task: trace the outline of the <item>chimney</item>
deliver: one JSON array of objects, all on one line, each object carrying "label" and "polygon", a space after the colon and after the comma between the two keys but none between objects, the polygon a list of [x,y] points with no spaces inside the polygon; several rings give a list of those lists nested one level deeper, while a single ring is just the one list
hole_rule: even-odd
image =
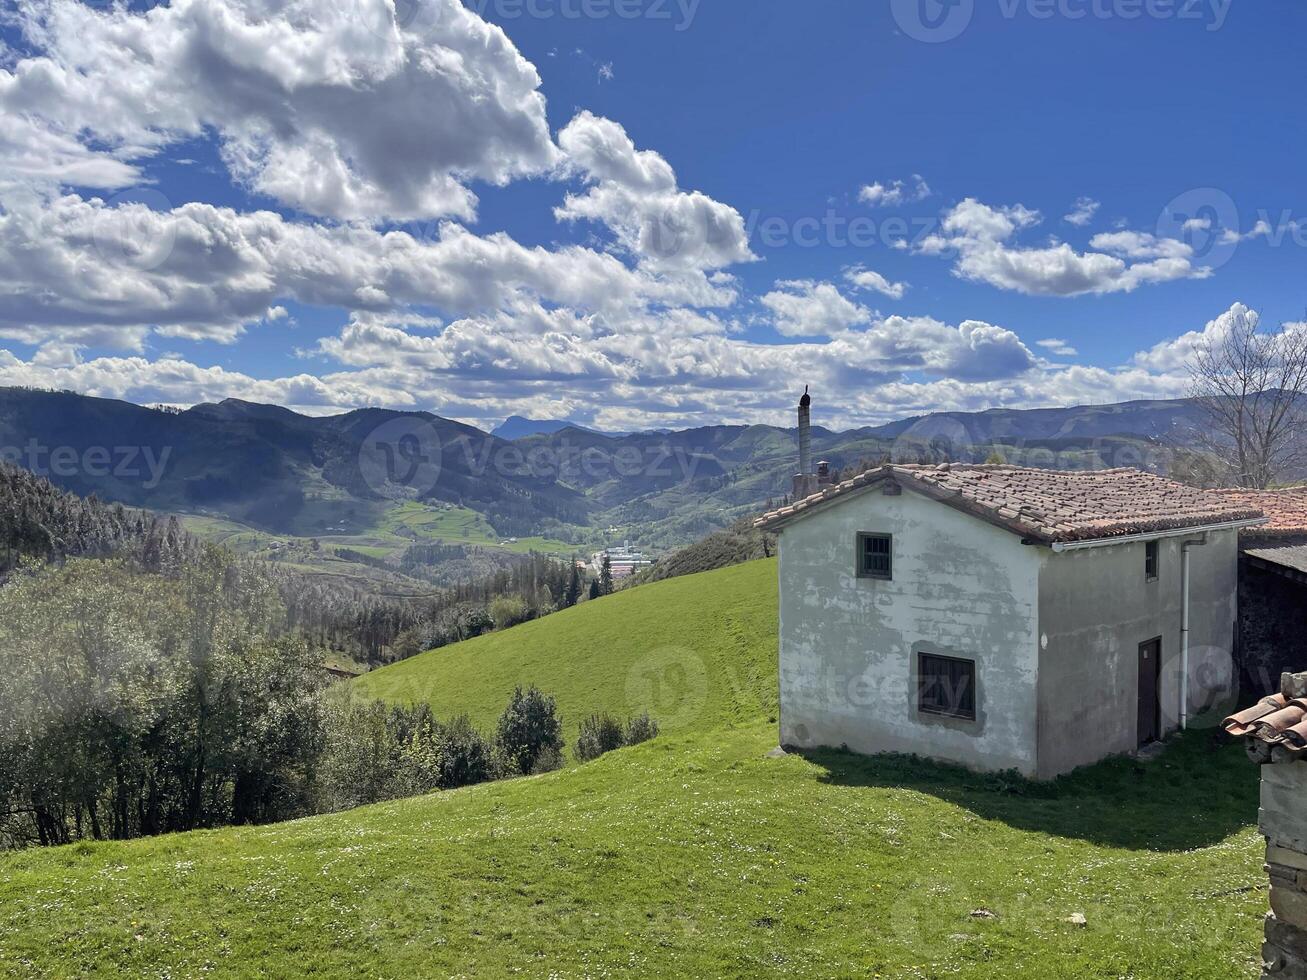
[{"label": "chimney", "polygon": [[815,481],[812,477],[810,415],[811,398],[806,385],[798,407],[799,471],[794,480],[794,496],[796,500],[810,495],[814,489]]}]

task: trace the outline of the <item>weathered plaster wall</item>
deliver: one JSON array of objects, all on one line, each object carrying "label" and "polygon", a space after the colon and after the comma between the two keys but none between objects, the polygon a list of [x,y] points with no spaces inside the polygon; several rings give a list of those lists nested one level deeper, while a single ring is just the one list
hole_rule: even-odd
[{"label": "weathered plaster wall", "polygon": [[[782,744],[805,747],[846,745],[859,752],[909,751],[985,769],[1015,768],[1033,776],[1036,766],[1037,554],[1015,536],[907,490],[894,497],[876,489],[813,514],[786,528],[781,536],[780,721]],[[924,651],[977,660],[977,719],[973,723],[924,714],[917,710],[915,672],[918,651]],[[893,581],[856,578],[854,561],[857,532],[893,533]]]},{"label": "weathered plaster wall", "polygon": [[[1145,543],[1139,542],[1058,554],[1044,548],[1035,549],[1042,557],[1039,591],[1040,662],[1039,671],[1039,775],[1045,779],[1113,753],[1130,752],[1137,748],[1138,646],[1159,635],[1163,639],[1160,693],[1163,732],[1178,727],[1181,608],[1181,537],[1159,540],[1159,576],[1156,582],[1145,581]],[[1206,546],[1191,548],[1190,714],[1195,714],[1231,689],[1237,567],[1237,531],[1210,532]]]}]

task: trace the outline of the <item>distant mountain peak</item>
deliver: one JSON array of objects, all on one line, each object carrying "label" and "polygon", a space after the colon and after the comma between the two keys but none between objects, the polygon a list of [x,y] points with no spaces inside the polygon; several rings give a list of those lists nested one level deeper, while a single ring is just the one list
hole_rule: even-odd
[{"label": "distant mountain peak", "polygon": [[514,414],[492,430],[492,434],[502,439],[510,441],[540,434],[552,434],[568,428],[573,428],[586,432],[596,433],[598,431],[566,420],[546,419],[532,419]]}]

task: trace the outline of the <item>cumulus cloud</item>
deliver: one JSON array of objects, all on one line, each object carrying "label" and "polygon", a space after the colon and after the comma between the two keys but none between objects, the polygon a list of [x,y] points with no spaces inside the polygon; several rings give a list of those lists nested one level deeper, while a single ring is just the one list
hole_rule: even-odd
[{"label": "cumulus cloud", "polygon": [[[178,141],[214,132],[231,173],[258,192],[312,214],[351,220],[471,217],[477,204],[468,180],[501,184],[520,176],[542,173],[556,163],[537,72],[500,30],[454,0],[419,4],[413,19],[397,22],[390,0],[294,0],[273,4],[241,0],[181,0],[144,11],[59,0],[39,0],[24,7],[19,23],[37,52],[0,71],[0,110],[44,129],[44,139],[22,141],[37,157],[26,170],[67,183],[123,187],[137,162]],[[95,153],[69,145],[73,134],[99,147]]]},{"label": "cumulus cloud", "polygon": [[873,207],[890,207],[908,203],[915,203],[931,195],[931,190],[920,174],[913,174],[909,183],[902,180],[895,180],[888,183],[875,182],[862,186],[858,195],[858,200]]},{"label": "cumulus cloud", "polygon": [[1072,296],[1132,291],[1144,284],[1210,276],[1211,269],[1194,265],[1192,247],[1178,239],[1160,238],[1147,233],[1126,231],[1096,235],[1090,245],[1098,251],[1078,252],[1066,243],[1055,242],[1036,248],[1013,245],[1016,234],[1041,222],[1039,213],[1021,206],[992,207],[969,197],[944,214],[940,232],[927,237],[917,246],[918,253],[934,255],[951,253],[956,256],[954,271],[959,277],[1030,295]]},{"label": "cumulus cloud", "polygon": [[162,212],[137,201],[113,206],[68,194],[52,201],[12,207],[0,216],[0,335],[33,343],[52,338],[109,347],[137,348],[150,329],[166,336],[231,341],[283,299],[350,310],[383,311],[431,305],[453,316],[510,308],[522,295],[616,317],[651,303],[708,307],[733,303],[735,292],[694,272],[665,276],[630,269],[613,256],[574,246],[554,250],[524,246],[504,234],[479,236],[454,223],[442,225],[432,240],[356,226],[327,226],[289,221],[272,212],[241,213],[196,202]]},{"label": "cumulus cloud", "polygon": [[762,296],[760,302],[771,311],[773,324],[778,332],[786,336],[833,336],[853,326],[869,322],[872,316],[869,310],[843,296],[832,283],[807,280],[790,280],[776,282],[776,289]]},{"label": "cumulus cloud", "polygon": [[847,270],[845,276],[846,280],[857,289],[877,291],[893,299],[902,299],[909,285],[903,282],[892,282],[883,275],[875,271],[858,265]]},{"label": "cumulus cloud", "polygon": [[0,383],[77,389],[98,395],[183,404],[232,396],[282,404],[316,414],[369,405],[428,410],[474,422],[497,420],[512,413],[582,418],[617,429],[769,420],[789,424],[796,379],[813,384],[823,425],[854,426],[931,412],[1062,405],[1174,396],[1184,387],[1184,362],[1200,336],[1227,329],[1231,317],[1257,314],[1239,303],[1204,327],[1143,352],[1119,368],[1051,364],[1037,360],[1011,330],[974,320],[952,325],[926,317],[878,317],[826,339],[767,344],[738,339],[724,320],[688,311],[645,311],[634,329],[613,330],[602,318],[526,304],[519,309],[450,322],[414,315],[355,313],[341,331],[307,354],[314,371],[269,379],[191,363],[178,356],[78,358],[76,351],[51,347],[26,360],[0,348]]},{"label": "cumulus cloud", "polygon": [[1074,203],[1071,211],[1064,216],[1063,221],[1082,228],[1090,224],[1100,207],[1100,202],[1088,197],[1080,197]]},{"label": "cumulus cloud", "polygon": [[1148,350],[1137,353],[1131,362],[1134,366],[1154,372],[1187,377],[1186,366],[1203,346],[1223,339],[1240,320],[1247,319],[1255,328],[1260,320],[1260,314],[1242,303],[1236,302],[1227,310],[1207,323],[1203,328],[1187,332],[1177,337],[1160,342]]},{"label": "cumulus cloud", "polygon": [[559,133],[559,144],[569,167],[581,174],[589,186],[584,194],[569,194],[554,215],[564,221],[588,220],[602,223],[612,231],[621,247],[645,264],[663,268],[713,269],[753,259],[742,216],[734,209],[698,192],[679,191],[674,170],[662,156],[651,150],[638,151],[622,125],[583,110]]}]

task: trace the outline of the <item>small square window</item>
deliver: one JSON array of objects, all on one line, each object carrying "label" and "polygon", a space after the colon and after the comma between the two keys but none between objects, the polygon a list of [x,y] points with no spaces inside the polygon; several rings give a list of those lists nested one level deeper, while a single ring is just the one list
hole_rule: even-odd
[{"label": "small square window", "polygon": [[1159,541],[1148,541],[1145,547],[1145,573],[1147,581],[1154,581],[1158,579],[1159,575]]},{"label": "small square window", "polygon": [[860,533],[858,537],[857,560],[857,575],[862,577],[888,580],[892,579],[892,536],[887,534]]},{"label": "small square window", "polygon": [[919,653],[918,706],[921,712],[968,720],[975,720],[976,714],[975,690],[976,684],[976,666],[973,660]]}]

